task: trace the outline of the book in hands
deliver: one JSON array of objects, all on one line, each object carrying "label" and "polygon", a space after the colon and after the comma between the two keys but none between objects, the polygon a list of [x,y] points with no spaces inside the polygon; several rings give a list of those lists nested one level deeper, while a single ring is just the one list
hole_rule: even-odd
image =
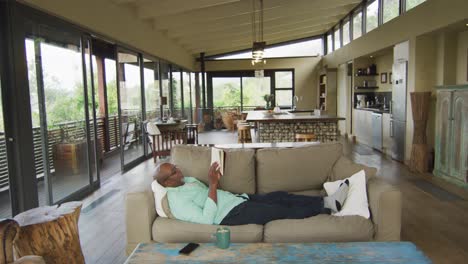
[{"label": "book in hands", "polygon": [[211,150],[211,164],[215,163],[213,162],[218,162],[219,166],[219,170],[221,175],[224,175],[224,164],[225,154],[223,150],[224,149],[214,148],[214,146]]}]

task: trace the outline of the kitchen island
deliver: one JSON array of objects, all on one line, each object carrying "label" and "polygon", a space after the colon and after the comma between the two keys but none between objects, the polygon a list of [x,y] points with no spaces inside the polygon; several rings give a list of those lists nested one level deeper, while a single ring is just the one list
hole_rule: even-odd
[{"label": "kitchen island", "polygon": [[259,142],[294,142],[296,133],[310,133],[314,134],[319,142],[327,142],[336,141],[338,138],[338,121],[346,119],[332,115],[315,115],[311,112],[304,112],[292,113],[285,111],[275,114],[270,114],[265,111],[249,111],[246,120],[248,122],[256,122],[258,129],[258,138]]}]

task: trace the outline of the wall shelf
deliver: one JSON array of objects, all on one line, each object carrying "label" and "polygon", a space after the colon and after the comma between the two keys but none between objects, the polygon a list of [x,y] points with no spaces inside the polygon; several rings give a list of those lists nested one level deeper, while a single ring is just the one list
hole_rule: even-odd
[{"label": "wall shelf", "polygon": [[380,87],[376,86],[356,86],[355,88],[356,90],[363,89],[377,89]]},{"label": "wall shelf", "polygon": [[379,76],[379,74],[378,73],[375,73],[371,74],[355,74],[356,77],[360,77],[373,76]]}]

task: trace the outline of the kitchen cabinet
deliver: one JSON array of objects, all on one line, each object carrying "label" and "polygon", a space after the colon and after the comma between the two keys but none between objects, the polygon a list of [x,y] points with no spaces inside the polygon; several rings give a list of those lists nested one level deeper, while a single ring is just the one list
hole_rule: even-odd
[{"label": "kitchen cabinet", "polygon": [[391,117],[389,113],[383,113],[382,118],[382,153],[389,155],[391,155],[392,142],[393,142],[391,135],[391,126],[390,121],[391,123]]},{"label": "kitchen cabinet", "polygon": [[353,113],[354,123],[353,121],[354,127],[355,135],[358,142],[370,146],[372,146],[372,112],[370,111],[364,110],[354,109]]},{"label": "kitchen cabinet", "polygon": [[467,186],[468,178],[468,86],[445,86],[438,87],[437,96],[436,113],[435,158],[435,164],[434,175],[440,177],[445,178],[460,185]]}]

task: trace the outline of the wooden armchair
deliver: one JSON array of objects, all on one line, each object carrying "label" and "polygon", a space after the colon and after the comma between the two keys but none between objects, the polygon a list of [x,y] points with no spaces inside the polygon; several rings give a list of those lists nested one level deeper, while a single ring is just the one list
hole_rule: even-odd
[{"label": "wooden armchair", "polygon": [[235,129],[234,115],[230,112],[223,112],[222,115],[222,119],[225,127],[230,131],[234,131]]},{"label": "wooden armchair", "polygon": [[174,145],[183,144],[187,144],[187,134],[185,130],[177,131],[167,131],[161,132],[154,123],[148,122],[145,126],[149,144],[152,151],[154,162],[157,162],[157,157],[166,156],[170,156],[171,149]]}]

